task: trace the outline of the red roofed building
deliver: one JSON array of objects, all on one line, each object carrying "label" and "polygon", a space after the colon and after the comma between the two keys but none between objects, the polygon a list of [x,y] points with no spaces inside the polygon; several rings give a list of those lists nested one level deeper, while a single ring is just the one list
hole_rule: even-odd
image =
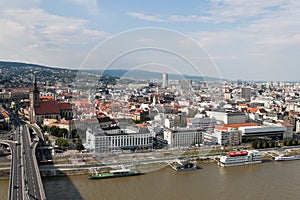
[{"label": "red roofed building", "polygon": [[249,119],[256,120],[261,120],[265,118],[266,118],[267,111],[263,108],[253,108],[251,107],[244,110],[244,112],[246,112],[249,118]]},{"label": "red roofed building", "polygon": [[39,90],[37,86],[35,78],[34,79],[34,84],[33,86],[30,90],[30,95],[29,93],[30,99],[30,123],[35,123],[42,124],[45,118],[50,119],[55,119],[59,122],[63,117],[67,120],[72,119],[73,115],[72,112],[72,108],[71,104],[67,103],[63,103],[53,100],[51,100],[41,101],[39,95]]}]

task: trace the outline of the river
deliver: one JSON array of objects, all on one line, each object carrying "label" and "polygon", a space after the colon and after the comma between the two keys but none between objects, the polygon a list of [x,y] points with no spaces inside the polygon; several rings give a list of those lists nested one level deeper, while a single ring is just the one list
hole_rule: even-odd
[{"label": "river", "polygon": [[[59,177],[48,177],[43,179],[46,195],[48,200],[72,199],[105,200],[129,199],[132,200],[150,200],[162,199],[166,200],[189,199],[217,199],[221,200],[258,199],[274,200],[291,199],[300,200],[300,160],[295,161],[275,162],[266,162],[254,165],[222,168],[213,163],[200,165],[201,169],[196,171],[176,172],[168,167],[139,176],[122,178],[99,180],[90,180],[85,176]],[[1,200],[3,193],[7,192],[8,180],[6,185],[0,180],[0,188]]]}]

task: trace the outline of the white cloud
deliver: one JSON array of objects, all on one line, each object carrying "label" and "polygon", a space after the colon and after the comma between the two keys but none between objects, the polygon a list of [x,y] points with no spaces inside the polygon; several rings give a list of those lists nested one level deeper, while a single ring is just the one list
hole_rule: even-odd
[{"label": "white cloud", "polygon": [[66,0],[69,2],[84,6],[88,9],[90,13],[94,14],[98,14],[100,12],[99,9],[97,0]]},{"label": "white cloud", "polygon": [[[90,29],[87,27],[88,21],[76,18],[65,17],[54,15],[47,13],[41,9],[34,8],[29,10],[15,9],[10,9],[2,11],[2,18],[4,21],[6,17],[6,19],[18,24],[32,34],[36,39],[46,41],[50,43],[71,44],[85,44],[91,42],[91,39],[99,39],[105,36],[105,32]],[[10,33],[14,34],[15,30],[11,30]]]},{"label": "white cloud", "polygon": [[205,16],[189,15],[185,16],[179,15],[149,15],[139,12],[128,12],[127,15],[135,18],[147,21],[158,22],[190,22],[194,21],[201,22],[207,22],[211,20],[211,17]]},{"label": "white cloud", "polygon": [[191,15],[157,14],[147,14],[140,12],[130,12],[126,15],[143,20],[147,21],[160,22],[203,22],[224,23],[222,22],[231,23],[236,22],[236,21],[249,19],[257,17],[261,15],[267,15],[272,12],[273,9],[279,9],[281,6],[286,5],[286,1],[282,0],[275,0],[271,1],[267,0],[258,0],[254,1],[244,0],[211,0],[210,6],[208,7],[206,12],[204,15],[196,14]]},{"label": "white cloud", "polygon": [[26,9],[14,9],[13,8],[0,10],[0,25],[1,29],[0,34],[0,46],[5,47],[0,49],[0,59],[33,62],[57,66],[78,66],[91,48],[89,45],[93,45],[99,42],[109,35],[103,31],[88,28],[88,21],[81,19],[54,15],[50,14],[39,8]]},{"label": "white cloud", "polygon": [[212,5],[210,9],[210,10],[206,12],[211,16],[213,20],[212,21],[216,23],[227,22],[234,22],[238,20],[244,20],[246,19],[259,17],[262,15],[267,15],[273,11],[281,8],[279,7],[283,5],[287,2],[283,0],[271,0],[273,1],[265,0],[255,0],[251,1],[245,0],[212,0]]},{"label": "white cloud", "polygon": [[[225,28],[214,31],[202,31],[191,33],[191,36],[204,45],[215,60],[223,75],[227,78],[231,78],[236,79],[240,77],[244,79],[265,80],[299,80],[297,73],[299,70],[297,65],[300,51],[300,20],[300,1],[274,1],[270,2],[260,1],[249,1],[259,8],[252,7],[246,2],[240,4],[236,1],[218,0],[214,2],[224,2],[214,10],[215,14],[215,21],[219,18],[224,22],[230,19],[237,20],[240,16],[240,20],[246,19],[251,15],[253,18],[237,25],[233,24],[230,28]],[[237,12],[230,13],[229,11],[223,11],[219,10],[224,4],[228,6],[229,2],[232,10],[249,10],[249,13]]]},{"label": "white cloud", "polygon": [[132,17],[147,21],[158,22],[164,22],[165,20],[166,19],[162,19],[160,16],[151,15],[147,15],[143,13],[137,12],[130,12],[128,13],[127,14],[127,15]]}]

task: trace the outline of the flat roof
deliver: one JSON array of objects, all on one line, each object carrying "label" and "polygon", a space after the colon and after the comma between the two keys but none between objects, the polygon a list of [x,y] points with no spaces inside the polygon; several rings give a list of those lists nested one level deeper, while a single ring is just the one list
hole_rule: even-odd
[{"label": "flat roof", "polygon": [[257,126],[261,126],[259,124],[253,123],[240,123],[238,124],[224,124],[225,127],[232,128],[246,127]]}]

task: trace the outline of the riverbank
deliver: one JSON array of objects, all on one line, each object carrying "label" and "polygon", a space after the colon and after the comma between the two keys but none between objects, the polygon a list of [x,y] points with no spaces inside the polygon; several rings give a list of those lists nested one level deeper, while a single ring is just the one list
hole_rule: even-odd
[{"label": "riverbank", "polygon": [[[64,162],[65,166],[70,166],[68,167],[62,167],[61,168],[62,164],[58,165],[42,165],[39,167],[40,169],[41,176],[45,177],[50,176],[70,176],[85,175],[89,175],[93,173],[95,169],[102,171],[106,171],[115,167],[119,167],[117,164],[111,168],[104,165],[94,159],[92,154],[89,160],[86,155],[79,158],[82,159],[86,159],[90,162],[78,162],[80,160],[77,158],[74,159],[74,156],[70,159],[61,156],[61,160],[68,161]],[[143,160],[141,160],[130,162],[132,160],[128,160],[127,164],[124,164],[124,166],[132,170],[137,170],[146,173],[158,170],[163,168],[167,166],[167,161],[161,162],[156,161],[151,163],[151,161],[143,164]],[[300,148],[294,148],[284,149],[278,148],[280,149],[260,150],[262,153],[262,158],[263,162],[266,161],[273,161],[273,156],[284,155],[300,155]],[[206,154],[208,155],[198,157],[194,156],[193,157],[187,156],[185,158],[190,160],[195,161],[198,166],[205,165],[209,163],[217,162],[216,159],[217,155],[212,155]],[[10,166],[0,167],[0,179],[9,179],[10,171]],[[69,162],[71,164],[65,164]],[[77,162],[73,161],[76,160]]]}]

